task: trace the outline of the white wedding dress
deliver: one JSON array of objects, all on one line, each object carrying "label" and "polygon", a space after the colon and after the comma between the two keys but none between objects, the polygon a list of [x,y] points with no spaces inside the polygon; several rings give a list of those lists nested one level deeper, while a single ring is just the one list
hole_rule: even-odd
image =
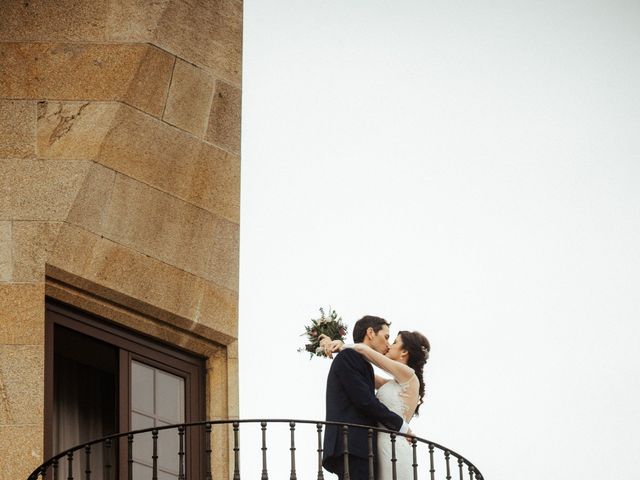
[{"label": "white wedding dress", "polygon": [[[415,373],[412,378],[401,384],[392,378],[379,388],[376,396],[385,406],[408,422],[413,417],[418,401],[419,383]],[[397,436],[395,440],[396,480],[409,480],[413,478],[413,454],[411,445],[407,442],[403,436]],[[392,447],[390,434],[378,433],[377,440],[378,480],[393,480],[392,469]]]}]

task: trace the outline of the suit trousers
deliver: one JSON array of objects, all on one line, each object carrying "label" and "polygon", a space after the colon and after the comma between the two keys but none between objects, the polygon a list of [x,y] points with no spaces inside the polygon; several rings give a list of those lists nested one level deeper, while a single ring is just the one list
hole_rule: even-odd
[{"label": "suit trousers", "polygon": [[[368,472],[369,463],[368,459],[349,455],[349,476],[350,480],[369,480],[369,470]],[[344,464],[343,457],[339,457],[339,461],[336,464],[336,473],[338,476],[339,480],[345,480]],[[376,477],[375,467],[376,463],[374,459],[374,470],[372,473],[374,480]]]}]

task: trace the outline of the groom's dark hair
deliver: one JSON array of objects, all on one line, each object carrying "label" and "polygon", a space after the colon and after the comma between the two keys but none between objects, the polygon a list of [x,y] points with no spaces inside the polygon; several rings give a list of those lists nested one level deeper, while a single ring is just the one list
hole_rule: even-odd
[{"label": "groom's dark hair", "polygon": [[366,315],[356,322],[353,329],[353,339],[355,343],[359,343],[363,341],[365,337],[367,331],[370,326],[375,333],[376,333],[382,329],[384,325],[390,326],[390,322],[388,322],[384,319],[376,316]]}]

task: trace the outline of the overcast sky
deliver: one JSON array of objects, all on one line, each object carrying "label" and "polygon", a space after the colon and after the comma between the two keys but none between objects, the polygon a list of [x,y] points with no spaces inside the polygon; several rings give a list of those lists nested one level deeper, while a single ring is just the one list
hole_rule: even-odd
[{"label": "overcast sky", "polygon": [[364,314],[381,315],[392,322],[392,335],[401,329],[419,330],[429,337],[433,349],[425,373],[428,392],[420,417],[411,422],[415,433],[461,452],[477,465],[488,480],[637,478],[640,447],[640,42],[640,4],[636,1],[408,1],[404,0],[245,1],[244,43],[240,317],[240,395],[242,417],[290,417],[324,419],[324,386],[330,362],[297,353],[303,329],[320,306],[332,305],[350,326]]}]

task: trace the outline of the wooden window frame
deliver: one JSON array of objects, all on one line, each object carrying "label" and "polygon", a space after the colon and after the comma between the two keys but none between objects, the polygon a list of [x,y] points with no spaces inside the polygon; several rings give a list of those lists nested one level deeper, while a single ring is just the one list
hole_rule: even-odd
[{"label": "wooden window frame", "polygon": [[[119,350],[118,393],[117,415],[119,432],[132,431],[129,414],[131,410],[130,371],[131,360],[139,361],[182,377],[185,381],[185,423],[205,420],[205,379],[206,367],[205,358],[180,349],[116,324],[99,316],[87,313],[47,297],[45,304],[45,331],[44,434],[44,447],[45,459],[59,452],[53,452],[54,366],[54,330],[58,325],[107,343]],[[190,428],[186,437],[186,446],[191,456],[187,466],[187,472],[190,478],[199,478],[204,459],[202,429]],[[127,441],[123,438],[119,450],[120,471],[124,473],[126,466],[126,448],[122,448]]]}]

